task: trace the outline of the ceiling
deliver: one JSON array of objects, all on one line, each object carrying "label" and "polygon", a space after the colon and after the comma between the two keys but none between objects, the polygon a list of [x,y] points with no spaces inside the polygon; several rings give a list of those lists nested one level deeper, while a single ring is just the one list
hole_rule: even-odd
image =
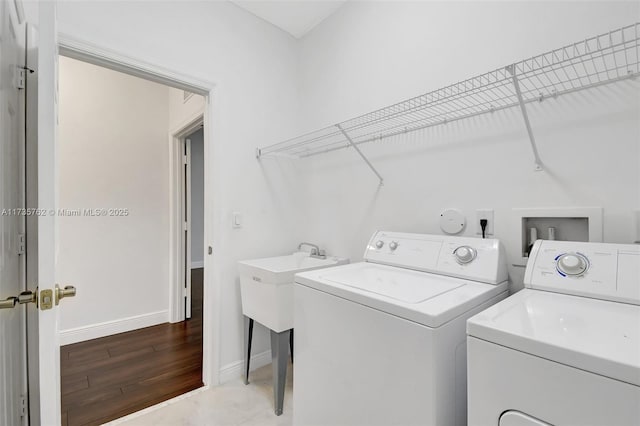
[{"label": "ceiling", "polygon": [[233,3],[260,18],[274,25],[287,32],[297,39],[301,38],[332,14],[344,4],[346,0],[284,0],[280,1],[262,0],[232,0]]}]

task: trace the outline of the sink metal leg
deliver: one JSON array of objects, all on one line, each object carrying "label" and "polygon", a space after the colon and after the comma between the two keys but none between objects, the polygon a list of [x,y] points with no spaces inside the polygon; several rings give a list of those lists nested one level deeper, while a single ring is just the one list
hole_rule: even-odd
[{"label": "sink metal leg", "polygon": [[293,364],[294,360],[294,330],[290,328],[289,347],[290,347],[291,361]]},{"label": "sink metal leg", "polygon": [[249,376],[251,355],[251,351],[253,332],[254,321],[251,317],[244,316],[244,329],[245,349],[244,372],[245,372],[244,381],[245,385],[249,385]]},{"label": "sink metal leg", "polygon": [[273,379],[275,414],[279,416],[282,414],[286,381],[286,374],[288,357],[290,330],[287,330],[279,333],[271,330],[271,349],[272,357]]}]

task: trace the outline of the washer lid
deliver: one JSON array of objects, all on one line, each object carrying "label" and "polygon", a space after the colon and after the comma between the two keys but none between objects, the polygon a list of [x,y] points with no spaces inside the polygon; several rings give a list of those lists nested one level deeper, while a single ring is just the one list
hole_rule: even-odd
[{"label": "washer lid", "polygon": [[354,269],[328,271],[318,275],[320,279],[350,287],[393,299],[404,303],[413,304],[420,303],[461,286],[465,283],[457,280],[444,280],[438,276],[400,268],[381,268],[377,265],[364,263],[360,268]]},{"label": "washer lid", "polygon": [[507,290],[507,283],[493,285],[390,266],[365,262],[295,274],[295,280],[297,284],[303,285],[430,327],[434,329]]},{"label": "washer lid", "polygon": [[467,323],[467,335],[488,341],[537,356],[635,385],[640,387],[640,306],[534,290],[525,289],[469,319]]}]

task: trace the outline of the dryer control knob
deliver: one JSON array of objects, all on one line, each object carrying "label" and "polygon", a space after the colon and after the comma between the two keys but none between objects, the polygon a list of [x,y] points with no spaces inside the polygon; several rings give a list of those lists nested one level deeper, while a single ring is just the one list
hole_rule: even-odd
[{"label": "dryer control knob", "polygon": [[398,245],[398,243],[394,241],[393,241],[389,244],[389,248],[393,251],[397,249]]},{"label": "dryer control knob", "polygon": [[457,262],[461,264],[466,264],[472,262],[476,257],[477,253],[475,249],[469,246],[461,246],[456,248],[453,253]]},{"label": "dryer control knob", "polygon": [[575,253],[568,253],[560,256],[557,259],[556,268],[557,266],[558,271],[566,275],[578,276],[584,273],[587,269],[588,265],[588,261],[583,255]]},{"label": "dryer control knob", "polygon": [[381,240],[380,240],[376,242],[375,246],[379,249],[380,249],[384,246],[384,242]]}]

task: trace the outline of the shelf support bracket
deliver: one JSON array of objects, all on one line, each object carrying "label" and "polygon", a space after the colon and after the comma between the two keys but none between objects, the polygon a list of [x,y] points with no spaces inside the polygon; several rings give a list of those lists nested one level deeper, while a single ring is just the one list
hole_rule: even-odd
[{"label": "shelf support bracket", "polygon": [[533,152],[535,164],[534,171],[539,171],[543,170],[542,163],[539,156],[533,132],[530,123],[525,103],[523,98],[518,79],[516,75],[514,65],[510,65],[506,67],[507,71],[511,74],[513,83],[518,100],[519,105],[521,110],[531,146]]},{"label": "shelf support bracket", "polygon": [[345,130],[341,126],[340,124],[336,124],[336,126],[344,136],[349,143],[355,150],[378,178],[380,182],[380,186],[384,186],[384,181],[382,177],[378,171],[374,167],[353,141]]}]

